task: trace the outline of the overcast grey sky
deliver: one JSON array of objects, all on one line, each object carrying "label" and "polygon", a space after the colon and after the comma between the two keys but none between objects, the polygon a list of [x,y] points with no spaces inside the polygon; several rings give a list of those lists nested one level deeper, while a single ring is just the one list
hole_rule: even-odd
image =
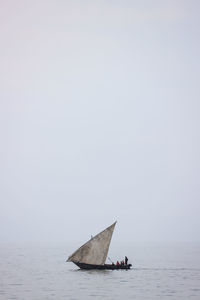
[{"label": "overcast grey sky", "polygon": [[118,219],[115,238],[124,241],[199,241],[200,215],[200,132],[200,81],[200,1],[189,0],[145,1],[94,1],[0,0],[0,142],[0,242],[49,241],[53,242],[77,240],[83,241]]}]

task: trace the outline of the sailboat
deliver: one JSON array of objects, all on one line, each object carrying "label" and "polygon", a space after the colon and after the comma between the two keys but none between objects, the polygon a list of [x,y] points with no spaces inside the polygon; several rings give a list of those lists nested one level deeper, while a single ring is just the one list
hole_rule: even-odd
[{"label": "sailboat", "polygon": [[129,264],[119,264],[115,265],[114,263],[110,264],[105,264],[111,240],[116,223],[116,222],[95,236],[93,237],[83,245],[71,255],[68,257],[67,262],[72,262],[80,268],[83,269],[98,269],[102,270],[109,269],[107,270],[124,269],[129,269],[133,265]]}]

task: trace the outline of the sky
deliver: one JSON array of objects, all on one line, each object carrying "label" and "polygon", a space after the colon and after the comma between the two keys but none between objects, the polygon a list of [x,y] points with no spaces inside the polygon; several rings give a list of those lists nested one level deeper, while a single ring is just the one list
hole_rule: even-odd
[{"label": "sky", "polygon": [[0,243],[47,242],[55,243],[77,241],[83,242],[117,220],[115,239],[122,242],[200,242],[199,230],[200,226],[200,117],[200,2],[193,0],[170,0],[166,1],[146,0],[135,1],[121,0],[98,1],[30,0],[0,0],[0,209]]}]

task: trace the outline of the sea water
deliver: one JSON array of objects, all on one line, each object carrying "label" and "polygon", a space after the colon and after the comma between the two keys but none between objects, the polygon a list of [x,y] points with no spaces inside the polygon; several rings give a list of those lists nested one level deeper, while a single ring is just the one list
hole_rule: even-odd
[{"label": "sea water", "polygon": [[[146,299],[150,300],[159,299],[196,299],[200,300],[200,245],[188,244],[136,244],[126,247],[126,254],[129,258],[129,262],[133,264],[132,270],[106,270],[102,271],[96,270],[80,270],[72,263],[66,263],[67,256],[71,254],[72,246],[60,245],[53,246],[41,245],[24,246],[4,245],[0,246],[0,299],[5,300],[12,299],[25,300],[64,299],[68,300],[89,299]],[[119,257],[120,247],[118,248],[119,253],[113,251],[114,257],[121,259],[123,257]]]}]

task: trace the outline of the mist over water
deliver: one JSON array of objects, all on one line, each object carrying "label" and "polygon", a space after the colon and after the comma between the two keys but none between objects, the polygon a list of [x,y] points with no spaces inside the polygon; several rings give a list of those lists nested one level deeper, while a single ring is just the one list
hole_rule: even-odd
[{"label": "mist over water", "polygon": [[[0,293],[1,299],[7,300],[14,299],[18,300],[61,299],[73,300],[78,299],[134,299],[147,299],[151,300],[158,299],[175,299],[200,299],[200,245],[190,244],[159,244],[155,245],[142,243],[131,246],[126,247],[126,254],[133,265],[131,270],[100,271],[94,270],[88,271],[79,269],[72,263],[66,263],[65,261],[69,254],[70,246],[46,246],[25,246],[17,247],[5,246],[0,248],[0,266],[1,272]],[[109,254],[113,260],[122,259],[120,244],[118,249],[112,250]]]},{"label": "mist over water", "polygon": [[78,0],[74,1],[22,0],[0,0],[0,35],[1,39],[0,56],[0,167],[0,242],[62,242],[64,236],[69,241],[83,241],[111,224],[117,220],[116,233],[118,240],[127,242],[133,236],[133,241],[199,241],[199,232],[195,229],[200,227],[200,190],[199,186],[200,170],[199,114],[200,108],[199,77],[200,29],[200,2],[196,0],[140,1],[104,1]]},{"label": "mist over water", "polygon": [[[111,1],[76,0],[58,1],[40,0],[0,0],[0,232],[0,300],[103,299],[159,300],[172,299],[200,299],[200,251],[199,247],[200,209],[200,120],[199,116],[200,108],[200,0],[142,0],[138,1],[122,0]],[[109,256],[113,261],[122,260],[126,254],[134,268],[129,271],[79,271],[75,265],[65,262],[66,258],[90,238],[117,220],[118,221],[112,240]]]}]

